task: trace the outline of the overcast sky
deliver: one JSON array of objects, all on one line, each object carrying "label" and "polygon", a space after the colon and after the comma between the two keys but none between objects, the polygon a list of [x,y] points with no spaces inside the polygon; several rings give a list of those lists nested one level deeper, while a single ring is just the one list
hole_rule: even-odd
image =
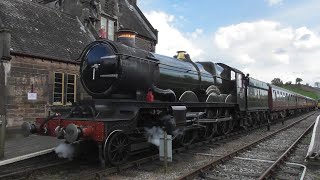
[{"label": "overcast sky", "polygon": [[204,61],[223,62],[255,77],[266,82],[270,82],[275,77],[281,78],[285,82],[290,81],[294,82],[297,77],[303,78],[303,84],[308,83],[313,86],[315,81],[320,81],[320,65],[320,0],[222,0],[138,0],[138,4],[149,20],[154,27],[159,30],[159,42],[156,48],[156,52],[162,54],[170,56],[174,55],[177,50],[184,50],[188,51],[194,61]]}]

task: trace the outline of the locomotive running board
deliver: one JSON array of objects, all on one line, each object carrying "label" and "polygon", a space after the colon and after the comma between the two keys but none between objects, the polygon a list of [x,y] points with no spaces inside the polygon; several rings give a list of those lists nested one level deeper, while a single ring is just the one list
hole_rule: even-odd
[{"label": "locomotive running board", "polygon": [[118,78],[118,74],[103,74],[105,75],[100,75],[101,78]]},{"label": "locomotive running board", "polygon": [[218,122],[229,121],[233,119],[231,116],[229,117],[220,118],[212,119],[199,119],[198,122],[201,123],[207,123]]}]

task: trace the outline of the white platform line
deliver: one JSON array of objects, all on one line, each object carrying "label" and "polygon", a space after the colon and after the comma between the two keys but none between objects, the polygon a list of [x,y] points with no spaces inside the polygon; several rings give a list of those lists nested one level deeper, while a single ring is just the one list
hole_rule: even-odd
[{"label": "white platform line", "polygon": [[20,161],[32,158],[38,156],[46,154],[53,152],[55,148],[50,148],[52,149],[48,149],[44,150],[29,154],[13,158],[1,161],[0,162],[0,166],[6,165],[9,164]]},{"label": "white platform line", "polygon": [[317,131],[319,121],[320,115],[319,115],[316,120],[312,134],[311,140],[308,150],[306,157],[308,158],[309,157],[314,153],[314,148],[316,133],[316,129]]}]

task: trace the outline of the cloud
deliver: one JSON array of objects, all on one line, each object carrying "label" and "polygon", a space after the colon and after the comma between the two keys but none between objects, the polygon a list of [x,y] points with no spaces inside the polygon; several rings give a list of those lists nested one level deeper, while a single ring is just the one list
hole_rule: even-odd
[{"label": "cloud", "polygon": [[295,28],[273,21],[259,20],[261,21],[245,22],[220,28],[213,34],[213,48],[211,51],[217,52],[222,60],[226,63],[231,65],[241,70],[246,71],[252,75],[250,76],[269,82],[274,78],[278,77],[285,81],[295,81],[295,78],[300,77],[306,82],[313,84],[316,79],[319,70],[315,67],[320,67],[320,62],[318,58],[320,54],[320,35],[306,27]]},{"label": "cloud", "polygon": [[282,4],[283,0],[264,0],[267,1],[269,6],[273,6],[280,5]]},{"label": "cloud", "polygon": [[[152,24],[159,32],[159,39],[158,43],[156,47],[156,52],[164,55],[171,56],[175,55],[176,51],[181,50],[185,50],[190,54],[191,58],[199,56],[203,53],[203,50],[195,45],[194,46],[193,42],[187,37],[196,38],[203,33],[203,29],[197,29],[193,32],[187,33],[183,33],[176,28],[173,24],[175,24],[177,19],[175,16],[167,14],[163,12],[153,11],[145,13],[145,14],[148,19]],[[184,17],[178,17],[179,20]]]},{"label": "cloud", "polygon": [[306,27],[303,27],[296,29],[295,35],[296,35],[295,39],[294,46],[299,49],[303,49],[307,50],[308,49],[319,48],[320,44],[320,37],[313,32],[307,28]]},{"label": "cloud", "polygon": [[302,26],[307,24],[317,29],[319,28],[319,23],[314,19],[320,19],[320,15],[319,11],[320,1],[318,0],[310,0],[306,1],[291,1],[285,4],[287,5],[280,8],[279,7],[278,11],[274,11],[268,18],[276,21],[283,22],[295,26]]},{"label": "cloud", "polygon": [[218,28],[215,32],[207,32],[201,28],[194,29],[189,32],[182,32],[175,25],[182,17],[172,15],[157,11],[145,12],[146,16],[154,27],[159,30],[159,42],[156,47],[156,52],[163,55],[172,56],[179,50],[184,50],[188,51],[194,61],[209,61],[225,63],[242,71],[250,74],[250,76],[264,81],[269,82],[274,78],[280,78],[285,82],[290,81],[294,82],[297,77],[303,78],[303,83],[313,84],[316,81],[320,81],[319,74],[320,61],[317,60],[320,55],[320,36],[316,28],[303,27],[295,28],[276,21],[266,20],[261,20],[249,22],[243,22]]}]

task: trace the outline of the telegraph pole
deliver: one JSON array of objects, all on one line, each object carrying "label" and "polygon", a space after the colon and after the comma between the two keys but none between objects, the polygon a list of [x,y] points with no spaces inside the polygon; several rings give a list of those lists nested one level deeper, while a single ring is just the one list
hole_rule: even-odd
[{"label": "telegraph pole", "polygon": [[5,139],[6,127],[7,122],[6,121],[6,113],[7,95],[7,91],[6,87],[7,83],[7,77],[9,70],[10,72],[10,67],[9,60],[11,59],[10,52],[10,45],[11,35],[9,30],[2,28],[0,28],[0,158],[1,160],[4,156]]}]

